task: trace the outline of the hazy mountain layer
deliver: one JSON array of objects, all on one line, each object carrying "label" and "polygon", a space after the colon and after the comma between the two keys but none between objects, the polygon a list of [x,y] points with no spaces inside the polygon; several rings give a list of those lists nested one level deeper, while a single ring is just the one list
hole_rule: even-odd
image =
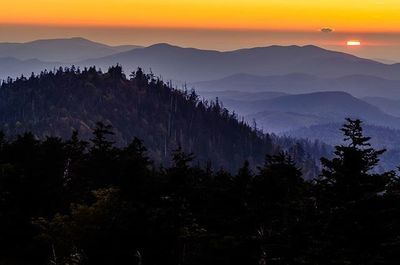
[{"label": "hazy mountain layer", "polygon": [[301,127],[330,122],[340,122],[347,117],[364,119],[367,123],[396,128],[400,128],[400,118],[395,117],[385,113],[377,107],[367,103],[344,92],[316,92],[316,93],[292,95],[281,96],[264,100],[233,100],[222,97],[220,98],[225,107],[241,115],[245,116],[248,121],[256,120],[259,125],[267,131],[279,133],[288,130],[292,130]]},{"label": "hazy mountain layer", "polygon": [[111,46],[95,42],[81,38],[71,38],[69,39],[56,39],[40,40],[24,43],[0,43],[0,57],[11,57],[22,60],[37,59],[42,61],[71,63],[83,60],[102,57],[134,49],[140,47],[135,45]]},{"label": "hazy mountain layer", "polygon": [[400,100],[398,99],[379,97],[367,97],[363,98],[363,100],[369,103],[378,107],[385,112],[391,115],[395,116],[400,117]]},{"label": "hazy mountain layer", "polygon": [[183,48],[166,44],[158,44],[142,49],[138,49],[98,59],[86,61],[82,63],[89,65],[107,66],[112,64],[119,63],[129,69],[140,66],[146,69],[151,68],[154,72],[163,73],[164,78],[191,82],[219,78],[238,73],[247,73],[259,75],[282,75],[299,72],[324,77],[336,77],[360,74],[392,79],[400,79],[400,64],[388,65],[374,61],[360,58],[348,54],[326,50],[315,46],[275,46],[245,49],[226,52],[222,52],[189,48]]},{"label": "hazy mountain layer", "polygon": [[45,69],[50,69],[57,68],[64,65],[61,63],[49,63],[45,62],[35,59],[25,60],[21,60],[10,57],[0,58],[0,80],[5,80],[9,77],[15,78],[24,75],[25,77],[30,76],[32,72],[37,73]]},{"label": "hazy mountain layer", "polygon": [[[384,148],[388,150],[384,155],[381,164],[382,167],[388,169],[396,169],[400,163],[399,159],[400,155],[400,130],[396,130],[385,127],[366,124],[363,126],[365,135],[371,137],[371,143],[374,148]],[[331,123],[327,124],[323,124],[311,126],[307,128],[306,127],[284,133],[287,136],[296,137],[305,139],[321,141],[331,145],[336,145],[343,142],[343,136],[338,129],[342,126],[343,123]]]},{"label": "hazy mountain layer", "polygon": [[[335,78],[323,78],[311,75],[303,74],[292,74],[276,76],[259,76],[247,74],[237,74],[216,80],[197,82],[191,85],[198,91],[213,91],[230,90],[248,92],[263,92],[270,91],[295,94],[316,92],[323,91],[343,91],[351,94],[357,97],[385,97],[393,99],[400,99],[400,80],[390,80],[372,76],[362,75],[351,75]],[[254,94],[254,98],[258,98],[258,94]]]},{"label": "hazy mountain layer", "polygon": [[256,93],[250,92],[246,92],[231,90],[228,90],[224,91],[201,91],[201,96],[209,99],[214,100],[217,98],[220,98],[226,100],[238,100],[247,101],[264,100],[278,97],[287,95],[286,93],[278,92],[260,92]]}]

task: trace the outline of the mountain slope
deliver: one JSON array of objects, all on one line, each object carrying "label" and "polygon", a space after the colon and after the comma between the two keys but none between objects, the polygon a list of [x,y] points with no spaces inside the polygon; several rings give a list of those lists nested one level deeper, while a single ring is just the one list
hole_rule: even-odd
[{"label": "mountain slope", "polygon": [[21,60],[36,59],[49,62],[62,62],[69,63],[94,58],[102,57],[134,49],[140,47],[135,45],[115,46],[115,47],[95,42],[82,38],[71,38],[69,39],[56,39],[40,40],[24,43],[0,43],[0,57],[13,57]]},{"label": "mountain slope", "polygon": [[194,93],[187,93],[170,88],[161,81],[137,71],[132,79],[126,79],[120,67],[114,67],[104,74],[93,68],[79,72],[69,69],[45,74],[27,79],[22,79],[2,84],[0,91],[0,124],[7,135],[16,135],[30,130],[41,138],[49,135],[69,138],[73,129],[77,129],[85,139],[91,138],[91,130],[99,120],[114,126],[115,138],[119,145],[126,145],[136,136],[143,140],[153,159],[159,162],[168,162],[172,151],[180,146],[186,151],[195,153],[199,162],[203,164],[210,160],[216,168],[222,166],[228,169],[237,169],[246,158],[256,165],[263,161],[265,154],[278,150],[278,146],[285,146],[277,140],[254,131],[246,124],[238,121],[235,117],[217,103],[210,103],[199,101]]},{"label": "mountain slope", "polygon": [[362,99],[372,105],[376,106],[385,112],[391,115],[398,117],[400,117],[400,100],[398,99],[389,98],[379,97],[365,97]]},{"label": "mountain slope", "polygon": [[255,48],[224,52],[177,47],[166,44],[157,44],[146,48],[134,50],[97,59],[85,61],[81,65],[95,65],[103,67],[118,63],[122,64],[127,69],[135,69],[138,65],[146,69],[151,68],[154,72],[163,73],[164,78],[192,82],[219,78],[238,73],[249,73],[259,75],[282,75],[297,72],[325,77],[336,77],[355,74],[363,74],[392,79],[400,79],[400,65],[388,65],[373,61],[356,57],[348,54],[326,50],[315,46],[275,46]]},{"label": "mountain slope", "polygon": [[235,100],[246,101],[265,100],[279,97],[287,95],[287,94],[280,92],[260,92],[256,93],[246,92],[231,90],[225,90],[223,91],[201,91],[201,96],[206,98],[209,99],[214,100],[218,98],[226,100]]},{"label": "mountain slope", "polygon": [[39,73],[44,69],[50,69],[57,68],[64,65],[61,63],[51,63],[45,62],[35,59],[25,60],[21,60],[9,57],[0,58],[0,80],[4,80],[10,77],[14,78],[22,75],[26,76],[30,76],[32,72]]},{"label": "mountain slope", "polygon": [[396,128],[400,128],[400,118],[389,115],[385,113],[378,108],[350,95],[344,92],[316,92],[316,93],[292,95],[288,95],[265,100],[248,101],[232,100],[221,98],[223,103],[227,108],[245,116],[248,121],[256,120],[259,125],[268,131],[279,133],[288,130],[293,130],[297,128],[324,123],[335,122],[341,122],[345,117],[359,118],[371,124],[386,126]]},{"label": "mountain slope", "polygon": [[[335,78],[323,78],[311,75],[303,74],[293,74],[273,76],[260,76],[248,74],[236,74],[220,79],[215,80],[198,82],[191,84],[198,91],[214,91],[229,90],[249,92],[262,92],[271,91],[296,94],[323,91],[343,91],[351,94],[357,97],[384,97],[400,99],[400,80],[390,80],[372,76],[362,75],[351,75]],[[254,96],[257,97],[256,93]]]},{"label": "mountain slope", "polygon": [[258,128],[266,132],[279,134],[299,128],[307,127],[315,125],[322,124],[326,122],[325,118],[320,116],[309,114],[305,114],[293,112],[279,111],[264,111],[259,113],[251,114],[244,117],[249,122],[255,122],[257,127]]}]

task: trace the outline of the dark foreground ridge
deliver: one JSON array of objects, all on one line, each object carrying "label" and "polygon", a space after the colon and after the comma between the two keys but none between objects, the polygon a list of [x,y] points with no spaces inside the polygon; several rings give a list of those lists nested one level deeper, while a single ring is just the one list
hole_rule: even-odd
[{"label": "dark foreground ridge", "polygon": [[46,264],[105,265],[114,264],[161,265],[304,264],[398,264],[400,244],[400,181],[395,172],[371,173],[383,151],[373,149],[368,145],[369,138],[363,136],[359,120],[348,120],[342,130],[348,142],[336,148],[334,159],[322,158],[323,170],[321,176],[313,181],[305,182],[300,170],[286,153],[267,157],[263,165],[253,172],[247,161],[235,175],[222,170],[217,171],[193,165],[193,156],[179,149],[172,152],[172,166],[165,168],[155,167],[141,141],[136,138],[124,148],[115,147],[112,140],[112,127],[98,123],[89,142],[81,140],[75,132],[69,141],[51,137],[39,141],[29,132],[9,141],[0,134],[0,265]]}]

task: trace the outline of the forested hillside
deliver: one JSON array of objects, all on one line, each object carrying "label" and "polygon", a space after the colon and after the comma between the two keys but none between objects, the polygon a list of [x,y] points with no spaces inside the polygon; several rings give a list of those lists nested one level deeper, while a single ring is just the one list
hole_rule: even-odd
[{"label": "forested hillside", "polygon": [[315,161],[322,155],[326,154],[324,147],[318,144],[267,135],[262,134],[242,121],[238,121],[236,115],[223,108],[219,102],[201,101],[194,91],[185,91],[174,89],[151,74],[145,74],[139,69],[126,77],[119,65],[104,73],[93,67],[81,70],[73,68],[41,73],[37,76],[33,75],[28,78],[22,77],[15,80],[9,79],[0,86],[0,122],[6,135],[11,136],[29,131],[42,140],[46,136],[58,136],[67,140],[76,129],[83,139],[89,139],[93,128],[98,121],[114,126],[115,140],[118,146],[125,146],[135,137],[142,139],[148,148],[150,157],[158,163],[170,164],[171,150],[181,147],[184,151],[196,153],[196,161],[203,165],[207,164],[214,168],[223,168],[235,171],[245,158],[255,165],[261,164],[265,155],[276,153],[282,150],[291,150],[295,153],[296,161],[302,163],[308,158],[307,163],[303,168],[311,174],[316,172]]},{"label": "forested hillside", "polygon": [[140,140],[134,139],[127,147],[119,148],[113,145],[113,132],[111,127],[98,123],[89,142],[82,141],[75,132],[67,142],[51,136],[39,142],[30,132],[10,140],[0,133],[0,265],[127,265],[245,265],[344,264],[357,265],[374,264],[397,265],[400,257],[400,181],[395,172],[371,173],[372,169],[377,166],[383,150],[375,150],[368,145],[369,138],[364,136],[359,120],[349,120],[342,129],[348,142],[336,147],[334,159],[322,158],[323,169],[320,177],[308,182],[303,179],[301,171],[287,153],[268,156],[257,170],[250,170],[252,165],[245,161],[237,165],[242,168],[235,173],[196,166],[191,155],[179,149],[172,153],[172,166],[158,169],[147,155],[146,148]]}]

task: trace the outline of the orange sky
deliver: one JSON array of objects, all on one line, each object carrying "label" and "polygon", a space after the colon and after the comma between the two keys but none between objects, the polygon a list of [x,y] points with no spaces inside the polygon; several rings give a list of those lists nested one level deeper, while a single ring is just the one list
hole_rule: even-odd
[{"label": "orange sky", "polygon": [[[126,44],[149,45],[161,42],[166,42],[181,46],[222,50],[229,50],[247,47],[276,45],[317,45],[325,48],[347,52],[363,57],[383,59],[400,62],[400,0],[139,0],[4,0],[1,4],[2,10],[0,18],[0,42],[24,42],[39,39],[74,37],[82,37],[112,45]],[[360,40],[363,46],[353,49],[347,47],[346,42],[351,39]],[[320,28],[329,28],[335,30],[330,33],[322,33]]]},{"label": "orange sky", "polygon": [[15,0],[11,1],[2,1],[2,14],[0,18],[0,24],[28,24],[82,26],[127,26],[150,27],[199,28],[263,29],[286,30],[301,30],[308,31],[317,30],[323,27],[329,27],[341,31],[357,31],[392,32],[400,30],[400,0],[394,0],[238,0],[142,0],[138,1],[134,0]]}]

